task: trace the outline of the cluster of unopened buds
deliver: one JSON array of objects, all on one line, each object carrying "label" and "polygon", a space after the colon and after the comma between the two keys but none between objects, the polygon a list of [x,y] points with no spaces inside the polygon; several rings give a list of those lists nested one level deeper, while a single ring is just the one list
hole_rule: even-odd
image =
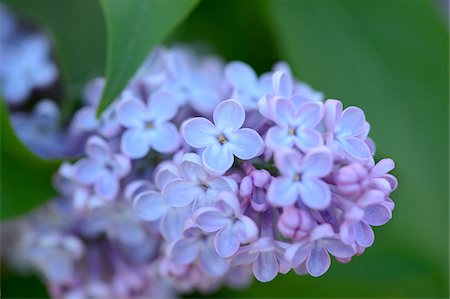
[{"label": "cluster of unopened buds", "polygon": [[373,226],[380,226],[390,220],[394,204],[389,195],[397,186],[396,178],[389,173],[395,166],[391,159],[374,160],[375,147],[368,135],[370,127],[362,110],[356,107],[344,107],[339,100],[324,100],[321,93],[294,79],[287,64],[278,63],[272,71],[259,76],[246,63],[234,61],[226,64],[216,57],[199,58],[188,48],[177,47],[170,49],[160,48],[154,51],[113,104],[97,120],[95,112],[105,81],[97,78],[86,89],[85,104],[75,115],[65,134],[73,153],[81,143],[84,156],[74,163],[63,163],[55,179],[55,185],[60,193],[59,198],[20,223],[21,237],[13,255],[25,256],[44,275],[53,296],[69,298],[98,297],[169,297],[178,292],[213,290],[225,282],[235,288],[247,284],[253,276],[263,283],[292,270],[300,274],[321,276],[329,269],[332,255],[338,262],[346,263],[374,243]]}]

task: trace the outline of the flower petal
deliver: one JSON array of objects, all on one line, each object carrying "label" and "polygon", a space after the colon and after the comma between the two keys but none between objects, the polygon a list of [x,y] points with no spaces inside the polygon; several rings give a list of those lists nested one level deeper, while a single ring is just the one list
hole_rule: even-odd
[{"label": "flower petal", "polygon": [[306,267],[311,276],[316,277],[323,275],[328,269],[330,267],[331,261],[329,255],[323,247],[319,246],[315,245],[317,246],[312,247],[311,252],[308,258],[307,257],[307,262]]},{"label": "flower petal", "polygon": [[304,178],[299,185],[299,191],[301,199],[304,204],[310,208],[320,210],[324,209],[328,207],[331,201],[331,193],[329,188],[327,184],[320,179],[310,178]]},{"label": "flower petal", "polygon": [[306,259],[310,251],[310,246],[309,246],[303,242],[299,242],[290,246],[285,252],[285,258],[294,268],[297,267],[303,263]]},{"label": "flower petal", "polygon": [[295,138],[295,144],[302,150],[306,152],[316,147],[324,145],[323,144],[323,140],[322,136],[317,130],[311,129],[302,129],[304,130],[297,129],[296,134],[297,138]]},{"label": "flower petal", "polygon": [[343,110],[342,104],[339,100],[335,100],[332,99],[328,100],[324,103],[325,108],[324,115],[323,119],[328,132],[334,132],[336,126],[340,121],[342,113],[342,108]]},{"label": "flower petal", "polygon": [[283,177],[279,177],[272,181],[268,189],[267,198],[270,203],[275,206],[279,206],[283,207],[293,205],[297,201],[298,197],[297,184],[290,178]]},{"label": "flower petal", "polygon": [[161,153],[169,153],[173,152],[178,148],[180,144],[180,140],[179,136],[178,131],[175,125],[169,122],[165,122],[157,125],[153,129],[149,131],[149,138],[151,146],[157,151]]},{"label": "flower petal", "polygon": [[161,234],[165,240],[170,241],[168,242],[174,241],[180,239],[183,235],[183,231],[184,225],[189,216],[186,209],[174,208],[169,208],[166,214],[161,218],[159,227]]},{"label": "flower petal", "polygon": [[364,209],[364,221],[371,225],[375,226],[379,226],[383,225],[389,221],[392,217],[392,211],[385,205],[381,203],[380,204],[369,206]]},{"label": "flower petal", "polygon": [[364,128],[365,118],[364,112],[359,108],[351,106],[347,108],[343,111],[341,119],[339,123],[336,128],[335,132],[342,136],[346,136],[351,137],[356,136],[361,133],[362,129]]},{"label": "flower petal", "polygon": [[219,130],[226,132],[233,132],[241,128],[244,122],[245,118],[245,113],[243,108],[241,104],[235,100],[227,100],[220,103],[215,108],[213,113],[213,117],[214,123]]},{"label": "flower petal", "polygon": [[191,146],[195,148],[203,148],[209,145],[213,144],[218,143],[217,137],[220,133],[214,125],[208,120],[204,118],[200,117],[196,117],[183,122],[181,129],[182,134],[186,142]]},{"label": "flower petal", "polygon": [[238,237],[231,224],[226,226],[217,233],[214,240],[214,245],[217,252],[221,257],[227,258],[232,256],[238,251],[240,244]]},{"label": "flower petal", "polygon": [[132,98],[119,102],[116,109],[118,120],[121,125],[128,128],[137,128],[143,126],[143,122],[148,119],[149,115],[147,115],[147,108],[145,104],[140,100],[136,98]]},{"label": "flower petal", "polygon": [[294,142],[294,138],[288,133],[288,129],[283,128],[278,126],[274,126],[269,129],[266,134],[265,138],[267,146],[268,146],[275,149],[281,147],[286,147],[291,148]]},{"label": "flower petal", "polygon": [[310,178],[318,178],[323,177],[329,174],[332,169],[333,165],[333,160],[332,156],[330,152],[327,148],[319,148],[309,152],[304,158],[302,164],[302,176]]},{"label": "flower petal", "polygon": [[178,179],[174,179],[169,182],[164,188],[162,192],[165,199],[174,207],[182,207],[191,204],[194,200],[198,198],[199,194],[202,192],[201,187],[197,183],[186,180]]},{"label": "flower petal", "polygon": [[106,161],[111,154],[111,151],[109,147],[108,143],[101,138],[95,135],[91,137],[86,141],[85,151],[87,155],[88,156],[93,160],[95,161],[102,162]]},{"label": "flower petal", "polygon": [[257,239],[258,235],[258,228],[253,220],[249,217],[245,216],[241,216],[238,221],[235,222],[236,232],[241,244],[249,243]]},{"label": "flower petal", "polygon": [[327,251],[334,256],[338,258],[348,258],[352,256],[356,253],[352,246],[343,244],[339,239],[328,239],[324,242],[324,246]]},{"label": "flower petal", "polygon": [[136,214],[142,219],[149,221],[154,221],[159,219],[167,212],[168,208],[168,204],[165,202],[160,193],[153,191],[147,191],[139,194],[135,199],[133,205],[133,209]]},{"label": "flower petal", "polygon": [[200,247],[200,243],[198,239],[192,238],[184,238],[186,239],[181,239],[176,242],[173,246],[170,253],[171,260],[177,264],[184,265],[189,264],[195,260],[199,253]]},{"label": "flower petal", "polygon": [[104,175],[105,171],[105,170],[102,166],[97,163],[90,160],[82,159],[84,160],[82,160],[75,164],[75,177],[80,183],[85,184],[91,184],[98,180],[100,177]]},{"label": "flower petal", "polygon": [[288,74],[282,71],[277,71],[273,74],[272,78],[272,82],[274,95],[279,96],[283,98],[289,98],[292,93],[292,80]]},{"label": "flower petal", "polygon": [[205,232],[209,233],[217,231],[224,227],[228,222],[229,224],[229,219],[222,214],[220,210],[214,207],[203,207],[205,208],[200,208],[194,212],[193,218],[195,223],[197,224],[199,228]]},{"label": "flower petal", "polygon": [[231,151],[226,143],[222,145],[218,143],[210,146],[205,149],[202,154],[202,160],[206,168],[210,171],[216,173],[225,173],[229,169],[230,169],[234,162],[234,158]]},{"label": "flower petal", "polygon": [[272,280],[277,276],[279,268],[278,267],[278,262],[273,252],[269,251],[270,252],[260,252],[257,256],[254,262],[253,267],[253,272],[257,280],[261,282],[268,282]]},{"label": "flower petal", "polygon": [[354,137],[350,137],[352,138],[340,139],[338,140],[344,150],[352,157],[359,160],[366,160],[370,159],[371,156],[369,148],[366,143],[362,140],[358,138]]},{"label": "flower petal", "polygon": [[360,246],[365,247],[369,247],[373,244],[374,240],[374,233],[371,227],[363,221],[359,221],[359,222],[355,224],[355,236],[356,241]]},{"label": "flower petal", "polygon": [[209,244],[203,244],[200,252],[199,261],[200,266],[203,271],[207,274],[214,276],[222,276],[228,270],[229,266],[227,262],[224,258],[220,257],[210,242],[206,242]]},{"label": "flower petal", "polygon": [[254,70],[247,64],[240,61],[233,61],[228,63],[224,70],[226,79],[235,87],[241,89],[245,89],[250,88],[256,84],[257,76]]},{"label": "flower petal", "polygon": [[146,110],[150,116],[153,121],[157,122],[164,122],[169,120],[173,118],[176,114],[178,107],[177,100],[174,94],[166,90],[162,90],[164,91],[159,91],[152,94],[149,99],[148,106]]},{"label": "flower petal", "polygon": [[121,152],[132,159],[136,159],[144,157],[150,150],[150,143],[148,134],[144,130],[140,129],[130,129],[125,132],[122,136],[121,143]]},{"label": "flower petal", "polygon": [[262,151],[264,147],[264,143],[262,139],[258,133],[252,129],[247,128],[243,128],[235,132],[229,136],[229,142],[228,140],[230,150],[232,151],[234,155],[243,160],[248,160],[253,158],[259,155]]},{"label": "flower petal", "polygon": [[218,93],[215,89],[211,88],[206,88],[202,87],[204,88],[195,89],[191,91],[190,102],[191,106],[197,111],[204,115],[210,116],[216,106],[221,100]]},{"label": "flower petal", "polygon": [[101,197],[108,200],[112,199],[118,194],[119,188],[119,182],[117,177],[116,177],[112,174],[108,172],[106,172],[96,183],[94,187],[96,194]]},{"label": "flower petal", "polygon": [[301,105],[298,112],[299,120],[299,124],[298,122],[299,127],[304,128],[314,128],[321,120],[323,116],[324,111],[322,102],[306,102]]}]

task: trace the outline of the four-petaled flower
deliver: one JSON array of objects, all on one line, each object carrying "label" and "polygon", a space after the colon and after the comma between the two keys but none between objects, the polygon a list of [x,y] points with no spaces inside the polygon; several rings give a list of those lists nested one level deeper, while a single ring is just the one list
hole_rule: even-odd
[{"label": "four-petaled flower", "polygon": [[164,197],[167,202],[174,207],[184,207],[196,201],[196,206],[204,206],[213,202],[221,191],[233,191],[237,189],[236,183],[231,179],[221,176],[215,176],[208,173],[201,164],[192,161],[186,160],[180,163],[179,168],[179,173],[180,177],[169,181],[165,186],[162,191]]},{"label": "four-petaled flower", "polygon": [[160,91],[152,94],[146,103],[130,95],[129,97],[118,104],[117,109],[118,118],[120,123],[127,128],[121,139],[121,151],[131,158],[135,159],[144,157],[153,147],[157,152],[166,153],[170,153],[175,151],[180,145],[180,141],[178,131],[175,125],[168,121],[174,117],[178,109],[178,105],[173,94],[166,91]]},{"label": "four-petaled flower", "polygon": [[85,151],[87,155],[87,158],[82,159],[75,164],[75,179],[80,183],[84,185],[93,185],[96,194],[102,198],[109,200],[115,198],[119,190],[119,181],[127,175],[131,169],[131,164],[129,158],[123,155],[112,152],[108,144],[101,138],[97,136],[93,136],[87,140]]},{"label": "four-petaled flower", "polygon": [[269,202],[276,206],[289,206],[294,204],[299,198],[307,206],[313,209],[325,209],[330,203],[331,199],[330,190],[327,184],[321,179],[330,173],[333,165],[332,157],[328,149],[324,148],[318,148],[311,151],[303,157],[298,152],[291,150],[286,150],[275,157],[276,165],[282,175],[274,180],[269,187],[267,197]]},{"label": "four-petaled flower", "polygon": [[372,157],[369,147],[365,141],[370,128],[369,124],[366,122],[364,112],[360,109],[356,107],[348,107],[343,111],[342,102],[335,100],[326,100],[325,105],[324,122],[328,133],[325,140],[328,147],[332,148],[338,158],[343,159],[347,157],[352,160],[365,161],[370,161]]},{"label": "four-petaled flower", "polygon": [[248,160],[260,155],[264,147],[264,142],[257,132],[252,129],[246,128],[241,128],[245,119],[245,113],[243,108],[236,100],[228,100],[218,104],[214,110],[213,115],[214,124],[205,118],[199,117],[193,118],[184,122],[181,129],[184,137],[187,143],[194,148],[203,149],[202,160],[205,166],[210,172],[223,173],[230,169],[234,160],[233,155],[243,160]]},{"label": "four-petaled flower", "polygon": [[349,258],[355,254],[355,249],[348,245],[343,244],[336,235],[329,224],[325,223],[318,226],[313,229],[309,238],[307,238],[290,246],[285,253],[285,257],[295,269],[298,273],[303,274],[308,273],[313,276],[316,277],[323,275],[328,269],[331,263],[329,253],[338,258],[344,259]]},{"label": "four-petaled flower", "polygon": [[204,232],[211,233],[216,232],[214,240],[214,245],[219,255],[225,258],[230,257],[236,253],[241,245],[252,241],[256,239],[258,234],[258,228],[252,219],[247,216],[243,215],[238,198],[232,192],[223,192],[219,195],[218,199],[213,207],[208,207],[200,208],[194,213],[193,217],[195,222]]},{"label": "four-petaled flower", "polygon": [[275,115],[274,120],[277,125],[269,129],[266,136],[267,145],[273,148],[276,148],[281,146],[288,147],[296,146],[300,149],[305,152],[315,147],[321,146],[323,143],[321,134],[317,130],[313,129],[318,125],[322,118],[323,114],[323,106],[321,102],[309,102],[303,103],[298,109],[291,100],[283,99],[278,99],[275,104]]}]

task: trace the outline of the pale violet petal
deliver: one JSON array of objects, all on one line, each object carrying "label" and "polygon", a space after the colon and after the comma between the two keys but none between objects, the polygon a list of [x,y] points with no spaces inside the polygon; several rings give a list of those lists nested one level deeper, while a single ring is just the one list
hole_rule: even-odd
[{"label": "pale violet petal", "polygon": [[302,176],[310,178],[318,178],[323,177],[329,174],[332,169],[333,165],[333,160],[332,156],[330,152],[327,148],[319,148],[309,152],[304,158],[302,164]]},{"label": "pale violet petal", "polygon": [[358,244],[363,247],[369,247],[373,244],[375,236],[373,231],[371,227],[363,221],[359,221],[359,222],[355,224],[355,239]]},{"label": "pale violet petal", "polygon": [[274,205],[283,207],[293,205],[297,201],[298,197],[298,191],[297,186],[291,178],[279,177],[272,181],[268,189],[267,198],[270,203]]},{"label": "pale violet petal", "polygon": [[150,116],[153,121],[157,123],[160,122],[164,122],[169,120],[173,118],[176,114],[178,107],[177,99],[175,97],[172,93],[166,90],[156,92],[151,95],[148,103],[147,112]]},{"label": "pale violet petal", "polygon": [[350,137],[352,138],[340,139],[338,140],[344,150],[352,157],[359,160],[367,160],[371,158],[371,154],[368,146],[364,141],[360,139],[355,137]]},{"label": "pale violet petal", "polygon": [[200,243],[198,239],[192,238],[188,238],[186,239],[181,239],[176,242],[171,249],[170,256],[171,260],[177,264],[184,265],[189,264],[195,260],[199,253],[200,247]]},{"label": "pale violet petal", "polygon": [[339,123],[336,128],[336,132],[341,136],[347,136],[351,137],[356,136],[361,133],[364,127],[365,121],[365,116],[363,111],[359,108],[351,106],[347,108],[343,111],[341,119]]},{"label": "pale violet petal", "polygon": [[117,177],[116,177],[112,174],[108,172],[107,172],[95,183],[94,187],[96,194],[101,197],[108,200],[113,199],[118,194],[119,188],[119,182]]},{"label": "pale violet petal", "polygon": [[308,271],[313,277],[317,277],[322,275],[329,269],[331,262],[329,255],[323,247],[317,245],[311,248],[311,252],[307,259],[306,267]]},{"label": "pale violet petal", "polygon": [[226,79],[235,87],[241,89],[245,89],[253,87],[256,84],[257,76],[255,72],[248,64],[238,61],[233,61],[228,63],[224,70]]},{"label": "pale violet petal", "polygon": [[175,125],[169,122],[163,122],[165,123],[160,123],[156,125],[153,129],[149,130],[149,139],[151,146],[157,151],[161,153],[169,153],[173,152],[178,148],[180,144],[180,140],[179,136],[178,131]]},{"label": "pale violet petal", "polygon": [[273,252],[269,251],[267,252],[260,252],[257,256],[254,262],[253,267],[253,272],[257,280],[261,282],[268,282],[274,279],[278,273],[279,268],[278,266],[278,262]]},{"label": "pale violet petal", "polygon": [[121,144],[121,152],[132,159],[136,159],[144,157],[150,150],[150,143],[148,134],[142,129],[129,129],[122,135]]},{"label": "pale violet petal", "polygon": [[203,244],[200,253],[199,260],[199,264],[202,270],[206,273],[212,276],[217,276],[217,277],[221,276],[226,273],[229,267],[228,262],[224,258],[220,257],[212,245],[209,241],[208,244]]},{"label": "pale violet petal", "polygon": [[323,244],[325,248],[329,253],[338,258],[348,258],[353,256],[356,252],[352,246],[344,244],[338,239],[330,239],[332,238],[325,240]]},{"label": "pale violet petal", "polygon": [[164,200],[159,192],[151,191],[146,191],[136,196],[133,205],[133,210],[141,219],[149,221],[154,221],[159,219],[167,212],[168,208],[168,204]]},{"label": "pale violet petal", "polygon": [[186,180],[178,179],[174,179],[169,182],[163,189],[163,197],[174,207],[181,207],[186,206],[192,203],[196,199],[197,199],[199,195],[202,191],[201,187],[196,183]]},{"label": "pale violet petal", "polygon": [[292,93],[292,80],[288,74],[282,71],[277,71],[273,74],[272,79],[273,89],[274,95],[279,96],[283,98],[289,98]]},{"label": "pale violet petal", "polygon": [[317,130],[311,129],[302,129],[304,130],[297,129],[296,134],[295,143],[302,151],[306,152],[312,149],[323,145],[323,140],[322,136]]},{"label": "pale violet petal", "polygon": [[243,160],[248,160],[260,155],[264,147],[264,143],[262,139],[257,132],[252,129],[244,128],[237,131],[230,135],[228,141],[230,150],[232,151],[235,156]]},{"label": "pale violet petal", "polygon": [[238,251],[240,244],[238,237],[234,229],[232,224],[226,226],[217,233],[214,240],[214,245],[217,252],[221,257],[227,258],[232,256]]},{"label": "pale violet petal", "polygon": [[269,129],[266,134],[265,138],[267,146],[272,148],[275,149],[280,147],[284,147],[291,148],[294,143],[294,139],[292,135],[289,134],[289,130],[278,126],[274,126]]},{"label": "pale violet petal", "polygon": [[320,179],[312,178],[304,178],[299,185],[299,191],[301,200],[304,204],[310,208],[320,210],[324,209],[328,207],[331,201],[331,193],[329,188],[327,184]]},{"label": "pale violet petal", "polygon": [[299,119],[299,123],[298,124],[300,128],[314,128],[321,120],[323,116],[323,104],[320,102],[307,102],[303,104],[302,104],[298,112]]},{"label": "pale violet petal", "polygon": [[149,117],[146,113],[147,109],[146,105],[138,99],[129,99],[119,102],[116,109],[118,119],[120,124],[128,128],[142,127],[145,120]]},{"label": "pale violet petal", "polygon": [[203,207],[205,208],[200,208],[194,212],[193,218],[195,223],[197,224],[199,228],[205,232],[209,233],[217,231],[224,227],[230,220],[222,214],[220,210],[214,207]]},{"label": "pale violet petal", "polygon": [[215,123],[216,127],[222,131],[229,132],[233,132],[241,128],[244,122],[245,118],[245,113],[243,108],[241,104],[235,100],[228,100],[222,102],[218,104],[214,110],[213,115],[214,125]]},{"label": "pale violet petal", "polygon": [[210,171],[216,173],[225,173],[229,169],[230,169],[233,164],[234,158],[231,151],[225,142],[224,146],[218,143],[210,146],[205,149],[202,154],[202,160],[206,168]]},{"label": "pale violet petal", "polygon": [[209,145],[213,144],[218,143],[217,137],[220,133],[214,125],[208,120],[204,118],[200,117],[196,117],[188,120],[183,123],[181,128],[182,134],[187,143],[191,146],[195,148],[203,148]]},{"label": "pale violet petal", "polygon": [[90,160],[82,159],[84,160],[82,160],[75,164],[75,177],[80,183],[85,184],[91,184],[98,180],[100,177],[104,175],[105,171],[103,167],[97,163]]},{"label": "pale violet petal", "polygon": [[101,138],[97,136],[91,136],[86,142],[85,152],[90,158],[96,161],[103,162],[107,160],[111,154],[111,151],[108,145],[108,143]]}]

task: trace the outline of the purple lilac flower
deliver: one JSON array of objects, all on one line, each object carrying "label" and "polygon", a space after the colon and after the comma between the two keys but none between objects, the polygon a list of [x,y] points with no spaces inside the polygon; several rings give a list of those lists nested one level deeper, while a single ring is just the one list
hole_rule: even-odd
[{"label": "purple lilac flower", "polygon": [[[323,94],[295,78],[287,64],[279,63],[269,72],[259,77],[243,62],[224,63],[216,57],[201,58],[186,48],[178,47],[173,49],[159,48],[152,53],[114,103],[96,120],[95,111],[104,83],[104,79],[96,79],[86,88],[85,101],[72,120],[66,143],[84,145],[84,156],[73,164],[63,162],[54,181],[61,197],[49,203],[37,213],[6,226],[1,232],[2,240],[17,239],[5,255],[12,264],[21,267],[32,264],[45,280],[53,297],[76,299],[90,297],[130,298],[134,297],[165,298],[192,291],[211,292],[226,284],[233,288],[245,287],[253,276],[262,283],[293,270],[298,274],[323,275],[331,265],[330,254],[339,262],[346,263],[373,244],[375,236],[372,228],[390,221],[395,204],[390,197],[399,182],[390,172],[395,166],[391,158],[374,162],[375,144],[368,136],[370,127],[362,111],[354,106],[344,109],[341,101],[329,100],[323,103]],[[43,118],[53,132],[65,132],[53,118]],[[50,107],[43,101],[36,107]],[[177,126],[180,130],[186,143],[182,143]]]},{"label": "purple lilac flower", "polygon": [[229,267],[228,263],[225,259],[221,258],[214,247],[214,242],[212,237],[206,235],[198,228],[191,224],[184,230],[184,237],[174,243],[171,249],[170,254],[171,260],[178,264],[185,265],[190,264],[195,262],[202,271],[207,274],[213,276],[221,276],[226,273]]},{"label": "purple lilac flower", "polygon": [[97,119],[96,112],[105,83],[105,78],[96,78],[88,84],[84,92],[84,101],[86,105],[76,112],[72,120],[70,128],[70,134],[76,137],[88,134],[98,134],[107,138],[112,138],[116,136],[120,133],[121,129],[115,110],[116,102],[108,108]]},{"label": "purple lilac flower", "polygon": [[184,122],[182,126],[182,133],[187,143],[194,148],[204,149],[202,156],[202,160],[206,168],[213,172],[222,173],[226,172],[232,165],[234,160],[233,155],[243,160],[249,160],[259,155],[264,147],[264,142],[256,131],[248,128],[241,129],[245,119],[245,113],[243,108],[236,100],[228,100],[218,104],[214,110],[213,116],[214,124],[205,118],[193,118]]},{"label": "purple lilac flower", "polygon": [[221,191],[230,191],[237,190],[234,181],[228,178],[218,175],[213,175],[208,173],[201,164],[188,160],[180,162],[179,169],[180,177],[169,181],[164,187],[162,191],[164,198],[174,207],[181,207],[189,205],[195,201],[198,206],[202,206],[207,205],[213,201]]},{"label": "purple lilac flower", "polygon": [[2,43],[2,50],[0,56],[0,84],[5,101],[10,104],[15,105],[23,103],[29,96],[33,89],[45,87],[49,85],[55,81],[58,75],[58,71],[54,63],[50,58],[51,51],[49,40],[42,34],[34,33],[36,34],[27,34],[22,37],[11,40],[7,43]]},{"label": "purple lilac flower", "polygon": [[11,120],[13,128],[21,141],[35,153],[40,156],[47,158],[57,158],[70,156],[73,153],[75,146],[71,139],[66,136],[60,127],[60,113],[59,108],[54,101],[44,99],[37,103],[36,105],[30,113],[17,112],[11,115]]},{"label": "purple lilac flower", "polygon": [[322,102],[308,102],[304,103],[297,109],[292,101],[284,99],[280,99],[274,104],[275,114],[274,120],[277,125],[269,129],[266,136],[266,142],[268,146],[273,147],[281,147],[279,146],[291,147],[294,145],[305,152],[319,146],[323,145],[322,137],[319,131],[314,129],[319,123],[321,121],[323,113]]},{"label": "purple lilac flower", "polygon": [[274,180],[269,187],[267,197],[269,202],[277,206],[287,206],[292,205],[299,200],[307,206],[314,209],[325,209],[330,203],[331,199],[329,187],[321,178],[329,174],[332,168],[333,162],[330,152],[325,148],[318,148],[311,151],[303,157],[298,152],[292,151],[282,152],[276,159],[276,164],[282,175]]},{"label": "purple lilac flower", "polygon": [[131,97],[124,99],[117,107],[117,113],[120,124],[127,128],[121,139],[121,149],[123,153],[133,159],[142,158],[153,148],[157,151],[163,153],[167,153],[174,152],[179,146],[180,142],[177,128],[169,120],[173,118],[177,111],[177,104],[173,94],[166,92],[156,92],[148,99],[148,103],[144,103],[137,98]]},{"label": "purple lilac flower", "polygon": [[323,224],[314,228],[309,238],[293,244],[286,251],[286,258],[296,269],[301,274],[305,274],[306,272],[315,277],[323,275],[328,269],[331,263],[329,253],[339,258],[349,258],[355,254],[355,250],[350,246],[344,244],[336,237],[332,227],[328,224]]},{"label": "purple lilac flower", "polygon": [[343,112],[342,103],[336,100],[327,100],[325,103],[325,107],[324,122],[327,129],[326,145],[332,149],[339,159],[349,158],[350,159],[365,162],[369,161],[371,158],[371,154],[368,146],[365,142],[366,137],[370,127],[366,121],[363,111],[356,107],[348,107]]},{"label": "purple lilac flower", "polygon": [[252,219],[244,215],[242,211],[237,197],[232,192],[222,192],[218,197],[214,207],[209,207],[199,208],[194,214],[193,218],[198,227],[205,232],[210,233],[216,232],[214,240],[214,245],[217,252],[220,256],[225,258],[233,256],[238,250],[240,245],[256,240],[258,233],[258,228]]},{"label": "purple lilac flower", "polygon": [[247,111],[258,109],[258,102],[261,97],[262,96],[270,91],[271,87],[271,78],[270,74],[263,75],[259,78],[250,66],[243,62],[238,61],[234,61],[227,64],[225,68],[225,77],[230,83],[233,88],[233,93],[232,97],[237,99],[240,103]]},{"label": "purple lilac flower", "polygon": [[113,153],[106,142],[99,137],[93,136],[86,142],[86,150],[87,158],[78,161],[75,165],[75,176],[79,183],[87,186],[92,185],[94,186],[95,193],[99,196],[108,200],[114,199],[118,194],[120,186],[119,181],[129,173],[131,166],[130,161],[127,157],[120,154]]}]

